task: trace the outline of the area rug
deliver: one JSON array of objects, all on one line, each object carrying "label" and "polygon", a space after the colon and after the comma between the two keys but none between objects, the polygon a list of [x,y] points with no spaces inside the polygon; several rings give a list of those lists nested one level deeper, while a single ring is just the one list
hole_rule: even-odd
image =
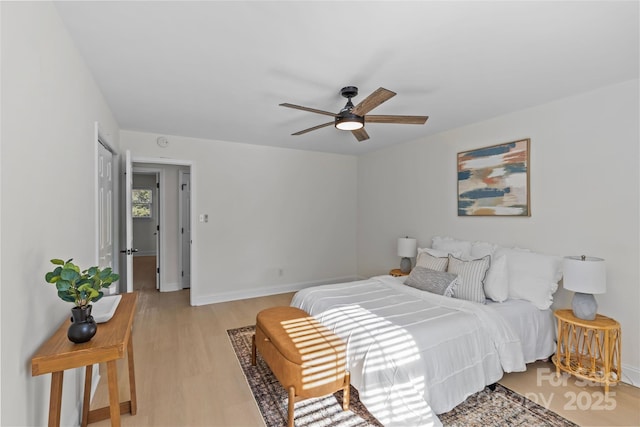
[{"label": "area rug", "polygon": [[[471,396],[464,402],[448,413],[440,414],[439,418],[445,426],[505,426],[578,427],[574,423],[499,384],[492,391],[487,388]],[[287,407],[288,399],[287,392],[279,383],[269,368],[258,354],[256,367],[251,365],[251,339],[256,327],[248,326],[227,331],[232,346],[267,427],[279,427],[287,425]],[[357,390],[351,386],[350,411],[342,411],[342,391],[322,398],[306,399],[295,404],[295,426],[300,427],[311,427],[334,426],[341,427],[362,426],[383,426],[368,411],[360,401]]]}]

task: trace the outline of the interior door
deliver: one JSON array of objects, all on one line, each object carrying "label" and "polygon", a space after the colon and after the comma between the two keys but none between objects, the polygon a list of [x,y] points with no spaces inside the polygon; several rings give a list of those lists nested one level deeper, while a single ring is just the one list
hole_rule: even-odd
[{"label": "interior door", "polygon": [[[113,199],[114,195],[113,186],[113,154],[103,145],[99,141],[98,146],[98,246],[99,267],[103,268],[108,267],[113,267]],[[117,293],[116,284],[112,284],[107,291],[108,294]]]},{"label": "interior door", "polygon": [[130,150],[127,150],[125,154],[125,229],[125,242],[126,248],[120,252],[125,254],[126,262],[126,282],[127,292],[133,292],[133,255],[134,251],[133,246],[133,228],[132,205],[132,193],[133,179],[131,155]]},{"label": "interior door", "polygon": [[181,254],[181,276],[182,288],[190,288],[190,276],[191,238],[190,219],[191,215],[190,210],[191,203],[190,188],[190,173],[181,171],[180,176],[180,200]]},{"label": "interior door", "polygon": [[160,279],[161,281],[160,272],[160,261],[161,243],[160,234],[162,230],[160,228],[160,216],[162,213],[160,207],[160,199],[161,195],[160,182],[160,174],[156,172],[155,176],[156,182],[156,192],[155,190],[156,197],[153,208],[154,210],[156,221],[155,227],[156,227],[155,237],[156,243],[155,245],[156,249],[156,290],[160,290]]}]

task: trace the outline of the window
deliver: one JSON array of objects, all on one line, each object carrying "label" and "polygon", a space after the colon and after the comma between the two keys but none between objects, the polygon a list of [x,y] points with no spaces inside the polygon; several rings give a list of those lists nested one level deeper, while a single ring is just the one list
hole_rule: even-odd
[{"label": "window", "polygon": [[152,189],[132,189],[132,218],[152,218]]}]

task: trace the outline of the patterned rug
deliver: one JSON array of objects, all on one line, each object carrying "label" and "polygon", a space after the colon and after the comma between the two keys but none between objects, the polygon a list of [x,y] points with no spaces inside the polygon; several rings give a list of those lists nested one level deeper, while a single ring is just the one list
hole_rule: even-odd
[{"label": "patterned rug", "polygon": [[[518,394],[498,384],[493,392],[487,388],[471,396],[464,402],[448,413],[440,414],[439,418],[445,426],[519,426],[578,427],[574,423]],[[265,422],[268,427],[279,427],[287,425],[287,392],[279,383],[259,355],[256,366],[251,366],[251,338],[255,329],[254,325],[227,331],[233,348]],[[381,426],[360,401],[356,388],[351,387],[350,411],[342,411],[342,391],[320,398],[302,400],[295,404],[295,426],[300,427],[314,427],[329,426],[350,427]]]}]

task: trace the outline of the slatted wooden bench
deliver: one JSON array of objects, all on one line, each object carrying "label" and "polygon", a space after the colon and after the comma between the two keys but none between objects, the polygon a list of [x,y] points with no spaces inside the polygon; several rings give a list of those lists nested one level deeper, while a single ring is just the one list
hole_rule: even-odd
[{"label": "slatted wooden bench", "polygon": [[342,389],[344,393],[342,405],[344,410],[349,410],[349,399],[350,377],[345,368],[346,356],[346,347],[343,341],[303,310],[293,307],[274,307],[259,312],[256,319],[256,329],[252,344],[252,364],[256,365],[256,352],[258,351],[282,386],[288,391],[288,427],[294,427],[294,405],[296,401],[313,397],[320,397]]}]

